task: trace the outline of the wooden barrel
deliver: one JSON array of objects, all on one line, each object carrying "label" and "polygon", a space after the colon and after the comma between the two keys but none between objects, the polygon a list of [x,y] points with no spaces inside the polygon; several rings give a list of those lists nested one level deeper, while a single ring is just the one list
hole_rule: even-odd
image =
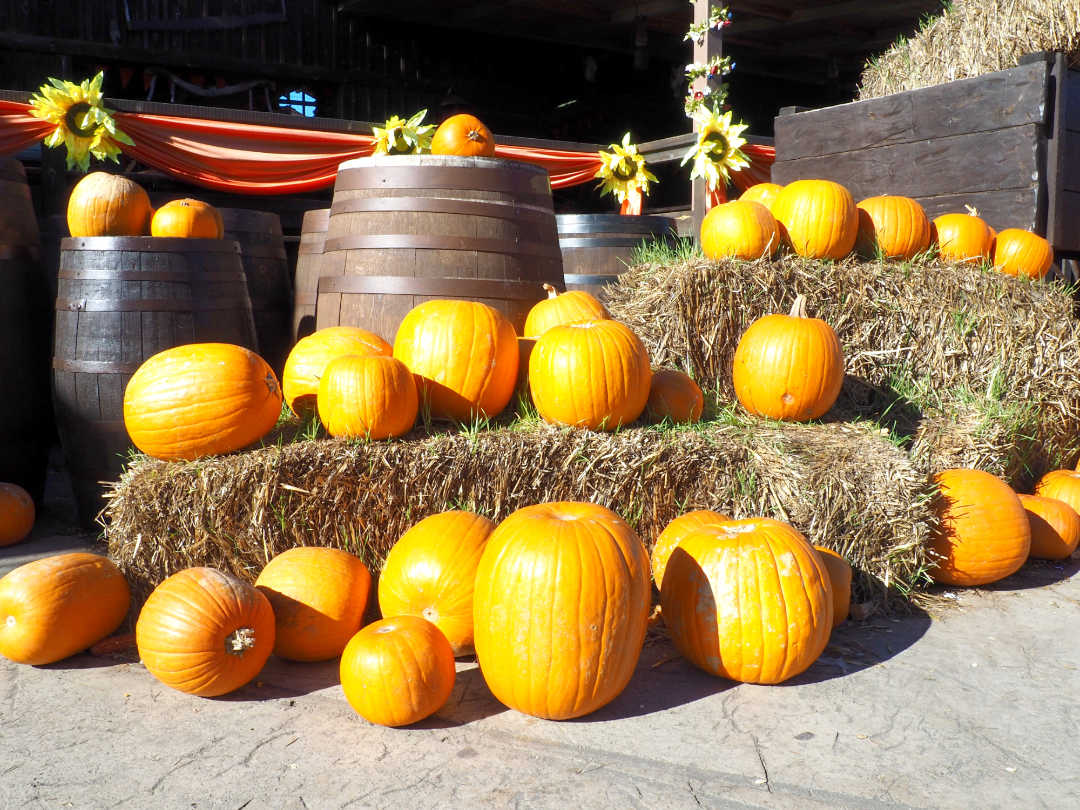
[{"label": "wooden barrel", "polygon": [[276,213],[236,208],[219,208],[224,224],[224,236],[226,240],[234,240],[239,244],[241,261],[247,281],[259,352],[280,378],[285,361],[292,344],[291,328],[292,294],[288,267],[280,220]]},{"label": "wooden barrel", "polygon": [[673,238],[676,224],[673,218],[652,215],[626,216],[615,214],[565,214],[556,217],[567,290],[584,290],[595,295],[601,295],[606,285],[614,281],[630,265],[632,250],[647,241]]},{"label": "wooden barrel", "polygon": [[[65,214],[47,216],[40,221],[41,264],[50,293],[49,302],[50,321],[52,314],[52,306],[57,294],[57,277],[61,247],[61,241],[70,235]],[[50,322],[50,331],[52,327]]]},{"label": "wooden barrel", "polygon": [[529,309],[545,296],[542,283],[563,287],[562,262],[558,249],[549,178],[546,170],[530,164],[498,158],[427,155],[419,156],[380,156],[347,161],[339,166],[322,260],[316,312],[316,328],[339,325],[360,326],[391,341],[407,311],[428,299],[449,298],[480,301],[500,310],[520,332]]},{"label": "wooden barrel", "polygon": [[256,344],[250,300],[241,263],[239,244],[230,240],[141,237],[88,237],[62,240],[56,304],[53,367],[54,400],[61,443],[72,480],[80,522],[89,527],[102,506],[100,482],[118,478],[130,444],[123,422],[123,397],[126,384],[139,365],[153,354],[172,347],[195,342],[228,342],[254,349]]},{"label": "wooden barrel", "polygon": [[329,207],[306,212],[303,219],[294,279],[294,298],[292,328],[293,340],[297,341],[313,332],[315,328],[315,307],[320,265],[325,243],[330,214]]}]

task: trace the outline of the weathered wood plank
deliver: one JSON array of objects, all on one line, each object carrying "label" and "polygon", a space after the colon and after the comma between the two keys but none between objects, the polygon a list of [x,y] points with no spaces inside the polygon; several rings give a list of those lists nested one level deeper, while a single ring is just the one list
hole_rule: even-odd
[{"label": "weathered wood plank", "polygon": [[1064,85],[1064,108],[1065,112],[1064,123],[1066,129],[1080,132],[1080,70],[1069,70]]},{"label": "weathered wood plank", "polygon": [[922,198],[918,199],[931,219],[945,213],[965,211],[965,205],[969,205],[977,209],[981,217],[997,230],[1013,228],[1035,229],[1039,226],[1037,204],[1039,189],[1033,186],[1022,188],[997,190],[963,194],[948,194]]},{"label": "weathered wood plank", "polygon": [[1063,223],[1072,223],[1072,228],[1064,227],[1058,241],[1053,243],[1056,251],[1066,251],[1074,253],[1080,253],[1080,228],[1075,224],[1080,222],[1080,192],[1065,190],[1060,198],[1059,214]]}]

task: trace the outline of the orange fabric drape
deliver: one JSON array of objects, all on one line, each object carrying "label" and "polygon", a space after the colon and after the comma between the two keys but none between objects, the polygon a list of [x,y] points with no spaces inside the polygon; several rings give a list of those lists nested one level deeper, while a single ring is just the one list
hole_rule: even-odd
[{"label": "orange fabric drape", "polygon": [[[747,144],[740,148],[750,161],[750,166],[731,174],[731,182],[740,193],[759,183],[771,181],[771,167],[775,160],[775,147],[763,145]],[[708,192],[707,208],[726,202],[728,198],[726,188],[721,187]]]},{"label": "orange fabric drape", "polygon": [[53,128],[51,124],[28,115],[29,105],[0,99],[0,155],[15,153],[46,137]]}]

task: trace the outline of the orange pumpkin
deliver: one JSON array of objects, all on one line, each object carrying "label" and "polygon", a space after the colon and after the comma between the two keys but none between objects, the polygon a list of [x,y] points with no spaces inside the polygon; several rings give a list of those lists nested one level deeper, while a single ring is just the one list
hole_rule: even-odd
[{"label": "orange pumpkin", "polygon": [[92,172],[83,177],[74,187],[69,198],[67,209],[67,220],[70,236],[75,237],[114,236],[139,236],[147,233],[151,214],[151,205],[148,195],[140,185],[124,177],[103,172]]},{"label": "orange pumpkin", "polygon": [[477,566],[489,536],[496,526],[487,518],[465,511],[455,510],[429,516],[410,528],[389,551],[379,580],[378,593],[380,610],[384,617],[407,615],[419,616],[435,624],[449,641],[455,656],[470,654],[473,648],[473,598]]},{"label": "orange pumpkin", "polygon": [[162,683],[179,691],[206,697],[219,696],[233,691],[248,683],[261,671],[275,644],[275,616],[268,599],[252,585],[213,568],[196,567],[183,570],[167,578],[154,589],[141,610],[136,625],[136,644],[143,664]]},{"label": "orange pumpkin", "polygon": [[683,372],[672,369],[661,369],[653,372],[646,409],[651,419],[658,422],[666,419],[677,423],[696,422],[700,420],[704,404],[703,393],[695,381]]},{"label": "orange pumpkin", "polygon": [[608,311],[594,296],[584,291],[570,291],[560,294],[556,288],[546,282],[543,286],[549,297],[534,305],[528,313],[524,327],[524,337],[529,338],[539,338],[549,329],[556,326],[610,318]]},{"label": "orange pumpkin", "polygon": [[109,635],[122,623],[130,606],[130,591],[126,580],[114,563],[102,556],[81,551],[42,558],[19,566],[0,578],[0,655],[19,663],[34,665],[54,663],[84,650]]},{"label": "orange pumpkin", "polygon": [[445,704],[453,690],[456,672],[453,653],[449,643],[437,627],[424,619],[413,616],[397,616],[374,622],[355,634],[342,653],[339,670],[340,680],[345,697],[354,710],[371,723],[393,727],[409,725],[434,714]]},{"label": "orange pumpkin", "polygon": [[33,529],[36,514],[33,500],[27,491],[17,484],[0,482],[0,547],[12,545],[25,539]]},{"label": "orange pumpkin", "polygon": [[672,553],[687,534],[709,524],[729,522],[732,518],[727,515],[709,510],[696,510],[684,514],[672,520],[663,530],[656,540],[651,553],[651,565],[654,581],[658,590],[661,588],[667,564]]},{"label": "orange pumpkin", "polygon": [[613,512],[595,504],[562,502],[527,506],[509,515],[491,534],[477,570],[474,599],[475,647],[480,669],[489,688],[499,701],[521,712],[548,719],[567,719],[588,714],[613,700],[631,679],[643,644],[650,603],[649,564],[643,544],[630,526]]},{"label": "orange pumpkin", "polygon": [[320,419],[328,434],[337,437],[365,437],[376,440],[404,435],[415,425],[418,409],[418,396],[413,376],[407,367],[397,359],[380,355],[345,355],[332,360],[327,364],[319,385],[317,404]]},{"label": "orange pumpkin", "polygon": [[307,416],[315,410],[320,380],[327,365],[334,358],[346,355],[392,355],[392,347],[378,335],[360,328],[344,326],[338,326],[321,329],[299,340],[288,355],[282,374],[282,388],[285,401],[296,416]]},{"label": "orange pumpkin", "polygon": [[1027,513],[1031,528],[1031,544],[1029,556],[1037,559],[1060,560],[1067,559],[1076,549],[1080,541],[1080,515],[1071,506],[1057,499],[1034,495],[1019,494],[1019,498]]},{"label": "orange pumpkin", "polygon": [[476,117],[468,114],[457,114],[446,119],[434,132],[431,142],[431,153],[439,155],[478,156],[495,156],[495,144],[493,136],[489,129]]},{"label": "orange pumpkin", "polygon": [[860,201],[856,206],[858,218],[857,252],[866,257],[872,257],[879,253],[889,259],[910,259],[929,248],[931,236],[930,222],[922,206],[914,199],[902,196],[877,196]]},{"label": "orange pumpkin", "polygon": [[850,611],[852,576],[852,569],[849,563],[840,555],[836,552],[823,546],[814,546],[827,571],[833,596],[833,628],[839,625],[848,619]]},{"label": "orange pumpkin", "polygon": [[554,327],[538,339],[530,357],[529,382],[532,398],[541,417],[551,423],[604,430],[614,430],[637,419],[641,415],[648,399],[652,375],[648,354],[640,339],[626,326],[614,320],[601,320]]},{"label": "orange pumpkin", "polygon": [[769,209],[760,203],[741,199],[715,206],[709,210],[702,221],[700,232],[700,241],[703,252],[707,258],[715,260],[728,257],[750,260],[773,256],[780,248],[780,237],[777,223]]},{"label": "orange pumpkin", "polygon": [[350,639],[362,626],[371,583],[370,573],[359,558],[343,550],[324,547],[304,546],[291,548],[275,556],[263,569],[254,585],[269,600],[275,619],[275,639],[272,652],[280,657],[297,661],[324,661],[339,656]]},{"label": "orange pumpkin", "polygon": [[938,473],[933,479],[940,489],[934,507],[941,526],[933,534],[929,547],[938,557],[929,573],[936,582],[965,586],[988,584],[1007,577],[1019,569],[1030,555],[1031,531],[1028,516],[1015,492],[1001,479],[984,471],[972,469],[950,469]]},{"label": "orange pumpkin", "polygon": [[777,684],[805,671],[825,649],[833,626],[833,596],[826,566],[803,535],[789,525],[765,517],[708,525],[687,534],[671,555],[662,581],[661,604],[665,623],[678,650],[696,666],[712,674],[743,682]]},{"label": "orange pumpkin", "polygon": [[738,199],[745,202],[757,202],[771,210],[773,203],[784,186],[775,183],[767,182],[755,184],[742,193]]},{"label": "orange pumpkin", "polygon": [[157,209],[153,214],[150,225],[151,235],[157,237],[221,239],[225,233],[222,216],[213,206],[195,199],[185,198],[168,202]]},{"label": "orange pumpkin", "polygon": [[800,256],[819,259],[841,259],[848,255],[854,247],[858,229],[858,221],[854,198],[844,186],[828,180],[798,180],[787,185],[779,192],[771,208],[772,213],[779,224],[782,239]]},{"label": "orange pumpkin", "polygon": [[1064,469],[1047,472],[1035,485],[1034,494],[1045,497],[1060,500],[1080,513],[1080,472]]},{"label": "orange pumpkin", "polygon": [[939,256],[946,261],[965,263],[979,263],[989,256],[994,239],[991,228],[980,217],[971,214],[949,213],[934,218],[932,225],[932,235],[938,246]]},{"label": "orange pumpkin", "polygon": [[756,319],[741,337],[734,356],[733,381],[737,398],[744,408],[752,414],[783,420],[804,421],[820,417],[830,409],[838,397],[844,378],[844,359],[837,335],[827,323],[820,319],[807,317],[805,296],[798,295],[789,315],[775,314]]},{"label": "orange pumpkin", "polygon": [[518,348],[514,327],[500,312],[482,303],[460,300],[432,300],[421,304],[410,311],[399,326],[394,342],[393,355],[404,363],[414,375],[422,398],[427,402],[432,418],[466,422],[477,417],[494,417],[507,405],[513,393],[517,378]]},{"label": "orange pumpkin", "polygon": [[997,234],[993,244],[993,262],[994,268],[1008,275],[1042,279],[1048,272],[1053,262],[1054,254],[1050,243],[1042,237],[1029,231],[1015,228],[1003,230]]},{"label": "orange pumpkin", "polygon": [[274,427],[281,412],[282,398],[278,382],[272,370],[261,357],[246,348],[224,343],[203,343],[178,346],[151,356],[138,368],[126,387],[123,407],[125,427],[133,443],[145,454],[164,460],[188,460],[237,450],[259,440]]}]

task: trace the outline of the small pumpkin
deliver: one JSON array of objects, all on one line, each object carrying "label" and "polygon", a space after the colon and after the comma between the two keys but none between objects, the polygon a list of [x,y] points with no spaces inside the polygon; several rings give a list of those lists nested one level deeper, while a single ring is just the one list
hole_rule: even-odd
[{"label": "small pumpkin", "polygon": [[1045,497],[1060,500],[1080,513],[1080,472],[1072,470],[1063,469],[1048,472],[1042,476],[1036,484],[1034,490],[1034,494]]},{"label": "small pumpkin", "polygon": [[392,346],[379,336],[369,331],[355,327],[339,326],[321,329],[299,340],[288,355],[282,374],[282,390],[285,401],[296,416],[310,415],[315,410],[320,380],[327,365],[334,358],[346,355],[392,355]]},{"label": "small pumpkin", "polygon": [[738,199],[745,202],[757,202],[771,210],[773,203],[784,186],[770,182],[762,182],[754,185],[744,191]]},{"label": "small pumpkin", "polygon": [[259,575],[254,585],[269,600],[275,619],[275,639],[272,652],[280,657],[297,661],[324,661],[339,656],[350,639],[362,626],[371,583],[371,576],[363,562],[356,556],[343,550],[324,547],[302,546],[288,549],[271,559]]},{"label": "small pumpkin", "polygon": [[145,190],[138,184],[122,176],[101,172],[92,172],[83,177],[73,188],[67,205],[67,220],[70,236],[75,237],[118,236],[139,236],[147,233],[151,214],[151,203]]},{"label": "small pumpkin", "polygon": [[1031,528],[1031,544],[1029,556],[1036,559],[1059,560],[1067,559],[1076,549],[1080,541],[1080,515],[1071,506],[1057,499],[1034,495],[1019,494],[1019,498],[1028,516]]},{"label": "small pumpkin", "polygon": [[847,620],[850,612],[852,575],[852,569],[849,563],[837,552],[822,546],[814,546],[827,571],[833,596],[833,628]]},{"label": "small pumpkin", "polygon": [[781,420],[806,421],[821,417],[832,407],[840,393],[844,377],[844,359],[837,334],[825,321],[807,316],[805,295],[798,295],[789,315],[775,314],[765,316],[752,323],[738,342],[733,363],[733,380],[736,396],[744,408],[752,414]]},{"label": "small pumpkin", "polygon": [[695,510],[677,517],[668,523],[656,540],[651,553],[651,565],[654,581],[658,590],[661,588],[666,567],[672,553],[687,534],[709,524],[727,522],[733,519],[728,516],[711,510]]},{"label": "small pumpkin", "polygon": [[275,644],[275,616],[267,597],[253,586],[219,570],[205,566],[181,570],[162,581],[149,596],[136,621],[136,644],[143,664],[162,683],[181,692],[207,697],[219,696],[233,691],[248,683],[261,671]]},{"label": "small pumpkin", "polygon": [[466,511],[454,510],[429,516],[411,527],[394,545],[387,556],[378,584],[379,607],[384,617],[407,615],[419,616],[435,624],[447,638],[456,657],[471,653],[473,648],[473,597],[477,567],[489,536],[496,526],[489,519]]},{"label": "small pumpkin", "polygon": [[692,423],[700,420],[704,404],[703,392],[694,380],[683,372],[673,369],[660,369],[653,372],[646,409],[651,420],[658,422],[666,419],[676,423]]},{"label": "small pumpkin", "polygon": [[127,581],[114,563],[99,554],[72,552],[38,559],[15,568],[0,579],[0,655],[16,662],[35,666],[54,663],[84,650],[109,635],[123,622],[130,606],[130,591]]},{"label": "small pumpkin", "polygon": [[430,153],[438,155],[477,156],[495,156],[495,142],[491,132],[477,117],[463,113],[449,117],[439,125],[432,136]]},{"label": "small pumpkin", "polygon": [[940,257],[947,261],[962,263],[979,263],[986,259],[990,254],[994,238],[991,227],[983,220],[975,214],[949,213],[936,217],[932,223],[933,240],[937,243]]},{"label": "small pumpkin", "polygon": [[222,239],[224,234],[224,224],[220,211],[205,202],[189,198],[184,198],[165,203],[154,212],[150,225],[151,236],[159,237]]},{"label": "small pumpkin", "polygon": [[760,203],[741,199],[715,206],[709,210],[702,221],[700,233],[700,241],[703,253],[708,259],[734,258],[752,260],[773,256],[780,248],[780,237],[777,222],[767,207]]},{"label": "small pumpkin", "polygon": [[854,199],[845,187],[832,181],[807,179],[795,181],[785,186],[776,197],[771,210],[779,225],[782,239],[800,256],[817,259],[842,259],[851,252],[855,244],[858,228],[858,219]]},{"label": "small pumpkin", "polygon": [[525,321],[524,332],[526,338],[539,338],[549,329],[556,326],[610,318],[608,311],[596,298],[586,291],[569,291],[561,294],[553,285],[544,283],[543,287],[548,297],[534,305],[530,310]]},{"label": "small pumpkin", "polygon": [[437,627],[424,619],[413,616],[397,616],[374,622],[355,634],[342,653],[339,670],[341,685],[346,698],[355,711],[371,723],[393,727],[411,725],[435,713],[445,704],[453,690],[456,672],[453,653],[449,643]]},{"label": "small pumpkin", "polygon": [[330,435],[337,437],[365,437],[376,440],[404,435],[414,426],[418,411],[418,396],[413,375],[403,363],[395,358],[378,355],[345,355],[331,360],[326,366],[319,385],[317,404],[320,421]]},{"label": "small pumpkin", "polygon": [[931,225],[923,207],[914,199],[903,196],[876,196],[861,201],[856,205],[858,219],[857,252],[866,257],[874,257],[879,251],[885,258],[907,260],[928,249],[931,238]]},{"label": "small pumpkin", "polygon": [[12,545],[24,540],[33,529],[36,513],[33,499],[26,490],[17,484],[0,482],[0,547]]},{"label": "small pumpkin", "polygon": [[1008,275],[1039,279],[1044,278],[1052,265],[1054,256],[1053,248],[1045,238],[1026,230],[1013,228],[1000,231],[993,242],[993,264],[994,268]]}]

